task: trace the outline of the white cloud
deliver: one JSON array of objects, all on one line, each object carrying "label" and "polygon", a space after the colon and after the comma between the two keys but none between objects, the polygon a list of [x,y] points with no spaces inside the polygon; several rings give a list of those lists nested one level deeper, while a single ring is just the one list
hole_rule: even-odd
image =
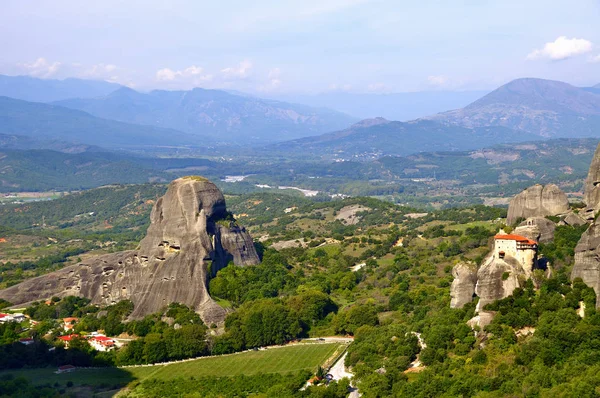
[{"label": "white cloud", "polygon": [[230,80],[239,79],[243,79],[247,78],[250,74],[250,70],[252,69],[252,63],[248,60],[244,60],[236,67],[230,67],[222,69],[221,72],[226,80]]},{"label": "white cloud", "polygon": [[108,64],[100,63],[102,64],[97,64],[90,67],[83,71],[79,76],[84,78],[105,79],[109,79],[115,77],[114,73],[119,68],[113,64]]},{"label": "white cloud", "polygon": [[61,66],[61,62],[57,62],[49,63],[45,58],[41,57],[31,63],[17,64],[17,67],[25,71],[25,73],[31,76],[43,78],[48,78],[56,74]]},{"label": "white cloud", "polygon": [[593,48],[593,44],[589,40],[574,38],[570,39],[565,36],[560,36],[555,41],[546,43],[542,49],[537,49],[528,54],[526,58],[528,60],[546,59],[555,60],[562,60],[591,52]]},{"label": "white cloud", "polygon": [[593,56],[590,57],[589,62],[594,63],[600,63],[600,54]]},{"label": "white cloud", "polygon": [[193,65],[183,70],[173,70],[169,68],[165,68],[161,69],[156,72],[155,77],[157,81],[167,81],[184,80],[189,81],[195,84],[199,84],[200,82],[211,81],[213,77],[211,74],[203,74],[204,68]]},{"label": "white cloud", "polygon": [[335,84],[330,84],[328,87],[328,91],[333,91],[350,92],[352,89],[353,88],[351,84],[345,84],[341,85]]},{"label": "white cloud", "polygon": [[428,76],[427,80],[430,85],[434,86],[441,87],[445,86],[448,82],[448,78],[446,76],[440,75],[431,75],[433,76]]},{"label": "white cloud", "polygon": [[259,91],[271,91],[275,90],[280,87],[282,82],[281,77],[281,70],[278,68],[274,68],[269,70],[266,84],[260,85],[258,88]]},{"label": "white cloud", "polygon": [[389,89],[385,84],[381,83],[372,83],[374,84],[370,84],[367,86],[367,90],[370,92],[384,92],[389,91]]}]

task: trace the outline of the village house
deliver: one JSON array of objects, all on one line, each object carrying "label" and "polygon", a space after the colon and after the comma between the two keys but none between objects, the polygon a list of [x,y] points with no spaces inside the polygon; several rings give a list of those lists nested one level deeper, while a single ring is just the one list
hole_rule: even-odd
[{"label": "village house", "polygon": [[21,313],[10,314],[6,313],[0,313],[0,323],[11,322],[17,322],[19,323],[25,321],[26,317]]},{"label": "village house", "polygon": [[79,318],[74,317],[71,317],[67,318],[63,318],[63,327],[65,331],[69,331],[73,329],[75,325],[79,320]]},{"label": "village house", "polygon": [[109,337],[103,336],[97,335],[99,336],[94,336],[90,337],[88,341],[89,343],[95,350],[100,351],[108,351],[115,348],[115,341]]},{"label": "village house", "polygon": [[35,342],[33,338],[22,338],[18,340],[20,341],[19,342],[24,345],[30,345],[35,343],[33,342]]},{"label": "village house", "polygon": [[80,336],[76,334],[70,334],[72,335],[60,336],[57,338],[62,341],[64,344],[66,349],[68,349],[71,341],[75,338],[79,338]]}]

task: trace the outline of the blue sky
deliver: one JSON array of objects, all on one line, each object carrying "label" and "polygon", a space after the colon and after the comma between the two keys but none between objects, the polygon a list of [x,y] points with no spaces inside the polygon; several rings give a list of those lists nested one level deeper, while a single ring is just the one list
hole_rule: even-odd
[{"label": "blue sky", "polygon": [[141,89],[160,88],[175,89],[195,87],[224,88],[259,93],[312,93],[336,90],[359,92],[395,92],[437,90],[470,90],[491,89],[517,77],[536,77],[561,80],[578,85],[600,84],[600,1],[586,0],[513,0],[397,1],[377,0],[181,1],[131,0],[127,1],[105,0],[93,2],[74,0],[35,1],[3,0],[0,7],[0,74],[25,74],[45,78],[79,77],[114,81]]}]

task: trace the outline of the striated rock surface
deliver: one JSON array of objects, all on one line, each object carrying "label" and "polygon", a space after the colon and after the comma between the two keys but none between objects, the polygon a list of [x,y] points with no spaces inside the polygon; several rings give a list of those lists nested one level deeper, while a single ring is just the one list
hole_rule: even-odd
[{"label": "striated rock surface", "polygon": [[597,295],[596,306],[600,308],[600,223],[597,219],[582,236],[575,249],[575,263],[571,275],[571,279],[580,278],[589,286],[593,288]]},{"label": "striated rock surface", "polygon": [[519,218],[540,217],[565,213],[569,211],[569,204],[567,196],[558,186],[551,184],[544,186],[538,184],[528,188],[513,198],[510,203],[508,211],[507,222],[510,226],[519,220]]},{"label": "striated rock surface", "polygon": [[454,278],[450,289],[451,301],[450,308],[461,308],[466,304],[472,301],[477,281],[477,266],[471,263],[460,262],[453,267],[452,274]]},{"label": "striated rock surface", "polygon": [[554,233],[557,225],[554,222],[543,217],[530,217],[516,227],[514,231],[515,234],[523,236],[536,241],[544,243],[551,242],[554,238]]},{"label": "striated rock surface", "polygon": [[585,182],[584,191],[584,203],[588,206],[583,210],[582,214],[586,220],[593,221],[595,215],[600,209],[600,143],[596,150]]},{"label": "striated rock surface", "polygon": [[572,226],[578,226],[583,225],[587,223],[587,220],[580,215],[575,213],[569,213],[563,220],[564,224]]},{"label": "striated rock surface", "polygon": [[62,297],[70,295],[83,296],[91,299],[93,304],[106,305],[129,299],[136,305],[131,318],[139,318],[157,311],[172,302],[179,302],[195,308],[205,323],[217,323],[223,320],[227,313],[213,301],[208,292],[207,285],[209,278],[231,260],[238,266],[258,264],[259,260],[249,235],[244,229],[236,226],[228,228],[216,223],[228,217],[224,197],[218,188],[211,182],[201,177],[183,177],[172,182],[164,196],[157,200],[151,214],[151,223],[138,250],[100,256],[46,275],[28,280],[0,292],[0,297],[18,305],[55,296]]},{"label": "striated rock surface", "polygon": [[484,263],[479,269],[477,275],[477,283],[475,288],[475,292],[479,299],[476,309],[477,312],[481,312],[484,308],[484,306],[497,300],[505,298],[511,295],[515,289],[521,287],[522,283],[527,277],[527,275],[519,261],[507,255],[504,259],[495,258],[494,256],[489,256]]}]

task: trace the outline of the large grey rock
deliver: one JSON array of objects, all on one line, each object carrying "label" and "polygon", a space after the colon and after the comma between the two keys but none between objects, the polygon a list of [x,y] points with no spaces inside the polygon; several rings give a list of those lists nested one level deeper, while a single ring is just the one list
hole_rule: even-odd
[{"label": "large grey rock", "polygon": [[462,262],[460,262],[453,267],[452,272],[454,279],[451,285],[451,292],[450,290],[451,299],[450,308],[461,308],[466,304],[472,301],[477,281],[477,268],[474,264]]},{"label": "large grey rock", "polygon": [[538,184],[528,188],[514,197],[510,202],[507,219],[507,224],[512,225],[521,218],[553,216],[565,213],[569,211],[569,204],[567,196],[558,186],[551,184],[544,186]]},{"label": "large grey rock", "polygon": [[584,190],[584,202],[587,206],[582,212],[582,214],[586,220],[593,221],[595,215],[600,209],[600,143],[595,151],[585,183]]},{"label": "large grey rock", "polygon": [[495,258],[494,256],[489,256],[484,263],[479,269],[477,275],[477,282],[475,292],[479,299],[476,309],[477,312],[481,312],[487,304],[491,303],[497,300],[505,298],[511,295],[515,289],[521,287],[523,283],[527,278],[527,275],[519,261],[507,255],[504,259]]},{"label": "large grey rock", "polygon": [[217,323],[223,320],[227,313],[210,298],[207,286],[210,276],[223,267],[231,260],[237,265],[256,265],[259,260],[249,235],[243,228],[222,226],[227,213],[223,195],[213,183],[201,177],[183,177],[172,182],[164,196],[157,200],[151,214],[151,223],[138,250],[100,256],[46,275],[23,282],[0,292],[0,297],[18,305],[55,296],[61,297],[72,295],[87,297],[95,304],[105,305],[128,299],[136,305],[131,318],[139,318],[157,311],[172,302],[179,302],[190,306],[195,309],[206,323]]},{"label": "large grey rock", "polygon": [[557,225],[552,221],[543,217],[529,217],[515,228],[514,233],[542,243],[546,243],[552,241],[554,238],[554,233]]},{"label": "large grey rock", "polygon": [[587,220],[580,215],[572,212],[567,215],[563,220],[564,224],[572,226],[578,226],[583,225],[587,223]]},{"label": "large grey rock", "polygon": [[594,289],[597,295],[596,305],[600,308],[600,223],[597,219],[581,237],[575,249],[575,263],[571,275],[571,279],[581,278],[586,284]]}]

